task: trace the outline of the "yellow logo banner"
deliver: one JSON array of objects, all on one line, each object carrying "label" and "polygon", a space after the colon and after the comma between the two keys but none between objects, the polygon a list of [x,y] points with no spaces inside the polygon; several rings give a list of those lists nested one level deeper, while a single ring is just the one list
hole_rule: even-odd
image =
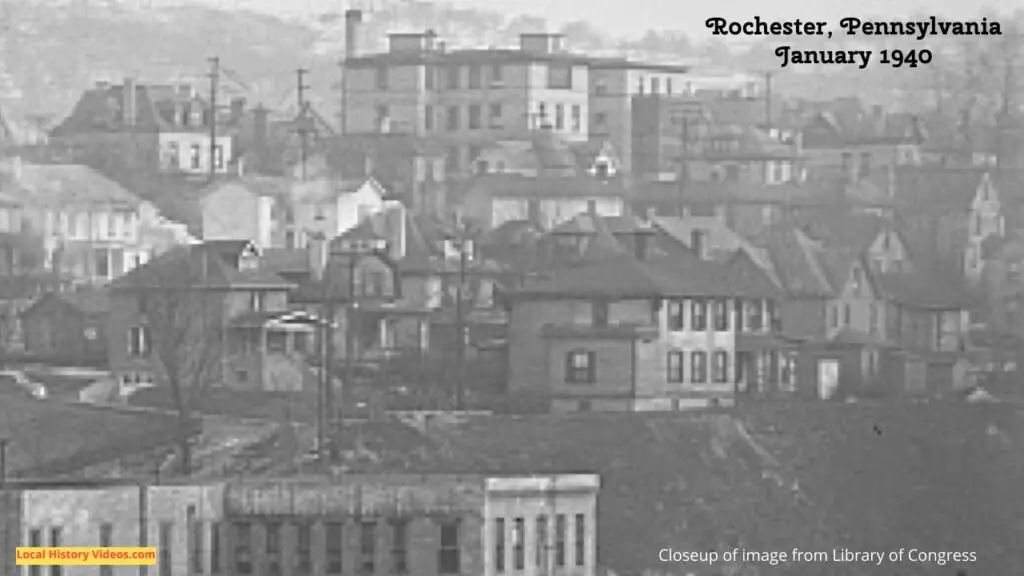
[{"label": "yellow logo banner", "polygon": [[17,547],[16,552],[16,566],[30,566],[34,565],[47,566],[59,565],[64,566],[100,566],[104,565],[117,566],[155,565],[157,556],[156,549],[152,547]]}]

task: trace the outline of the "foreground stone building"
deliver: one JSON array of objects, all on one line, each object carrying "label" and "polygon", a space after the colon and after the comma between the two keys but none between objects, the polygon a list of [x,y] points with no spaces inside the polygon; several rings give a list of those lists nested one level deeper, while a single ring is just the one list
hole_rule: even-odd
[{"label": "foreground stone building", "polygon": [[[492,575],[510,571],[528,575],[541,573],[589,576],[596,574],[596,511],[599,477],[587,474],[505,477],[393,474],[220,481],[201,484],[150,485],[134,482],[15,484],[3,492],[3,574],[18,574],[12,555],[16,546],[153,546],[160,554],[152,575],[215,574],[245,575],[440,574]],[[96,574],[97,567],[67,566],[61,572],[68,576]],[[111,567],[105,574],[137,574],[138,567]]]}]

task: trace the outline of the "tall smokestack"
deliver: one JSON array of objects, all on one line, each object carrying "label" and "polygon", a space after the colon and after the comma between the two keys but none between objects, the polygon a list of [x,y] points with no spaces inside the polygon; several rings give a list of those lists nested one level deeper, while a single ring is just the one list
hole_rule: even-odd
[{"label": "tall smokestack", "polygon": [[357,57],[359,48],[362,19],[362,10],[350,9],[345,12],[345,55],[346,59]]}]

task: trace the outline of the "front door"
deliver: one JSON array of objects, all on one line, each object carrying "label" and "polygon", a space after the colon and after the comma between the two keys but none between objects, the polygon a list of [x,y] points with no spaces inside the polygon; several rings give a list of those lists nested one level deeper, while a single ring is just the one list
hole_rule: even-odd
[{"label": "front door", "polygon": [[837,393],[839,386],[839,364],[838,360],[832,359],[819,359],[818,364],[818,395],[820,399],[825,400],[833,398]]}]

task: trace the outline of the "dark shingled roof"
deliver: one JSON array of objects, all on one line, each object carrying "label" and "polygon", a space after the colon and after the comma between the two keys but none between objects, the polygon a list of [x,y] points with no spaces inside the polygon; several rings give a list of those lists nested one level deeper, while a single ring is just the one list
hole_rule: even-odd
[{"label": "dark shingled roof", "polygon": [[906,210],[917,213],[946,214],[968,210],[985,173],[985,169],[973,168],[950,168],[935,166],[908,166],[897,169],[895,173],[895,198],[897,205]]},{"label": "dark shingled roof", "polygon": [[783,224],[766,229],[759,237],[753,239],[754,243],[766,249],[776,276],[789,295],[796,296],[828,297],[834,294],[834,288],[830,282],[822,250],[798,228]]},{"label": "dark shingled roof", "polygon": [[18,179],[11,171],[0,171],[0,188],[11,193],[0,198],[0,202],[9,197],[38,204],[53,206],[93,204],[107,204],[133,208],[140,204],[141,200],[118,183],[87,166],[74,164],[37,164],[22,162]]},{"label": "dark shingled roof", "polygon": [[102,315],[108,313],[110,309],[109,293],[104,290],[87,289],[89,290],[81,290],[58,292],[50,292],[46,293],[36,300],[30,307],[23,311],[22,315],[28,314],[39,305],[50,298],[54,298],[64,303],[79,312],[86,315]]},{"label": "dark shingled roof", "polygon": [[591,248],[594,252],[578,266],[561,270],[551,279],[543,280],[512,293],[513,297],[563,298],[591,297],[616,299],[633,298],[679,297],[686,296],[770,298],[778,296],[778,289],[756,265],[741,253],[726,262],[702,260],[695,255],[680,253],[641,261],[627,252],[606,232],[596,236],[610,238],[614,244],[593,242]]},{"label": "dark shingled roof", "polygon": [[769,184],[734,182],[691,181],[682,186],[675,182],[664,182],[646,181],[634,185],[632,200],[636,202],[660,202],[714,204],[767,204],[815,207],[835,204],[841,201],[849,205],[884,206],[889,204],[883,192],[878,190],[870,182],[862,181],[843,187],[837,182],[809,181],[801,184],[793,183]]},{"label": "dark shingled roof", "polygon": [[515,174],[487,174],[479,177],[474,181],[467,195],[478,191],[485,191],[497,197],[597,197],[626,198],[629,194],[623,182],[618,179],[603,180],[588,176],[544,177],[531,177]]},{"label": "dark shingled roof", "polygon": [[142,266],[114,280],[109,286],[111,290],[174,289],[289,288],[291,284],[261,263],[252,269],[240,268],[239,264],[243,254],[252,244],[247,240],[217,240],[197,245],[176,247]]},{"label": "dark shingled roof", "polygon": [[907,272],[889,272],[891,273],[875,274],[873,279],[874,283],[881,291],[883,296],[907,307],[942,310],[955,310],[968,308],[971,304],[971,298],[963,279],[946,275],[940,277],[936,274],[930,274]]}]

